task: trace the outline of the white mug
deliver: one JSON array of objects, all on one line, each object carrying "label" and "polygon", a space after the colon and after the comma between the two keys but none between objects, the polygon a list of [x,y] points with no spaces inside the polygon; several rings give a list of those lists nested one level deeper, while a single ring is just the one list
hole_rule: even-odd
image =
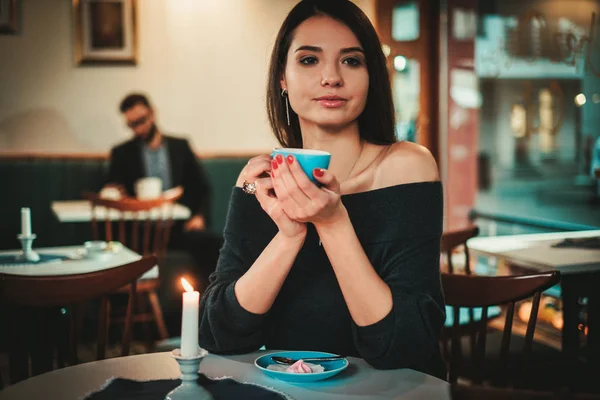
[{"label": "white mug", "polygon": [[162,192],[162,179],[155,177],[145,177],[147,178],[142,178],[136,181],[135,186],[136,197],[141,200],[155,199],[161,196]]}]

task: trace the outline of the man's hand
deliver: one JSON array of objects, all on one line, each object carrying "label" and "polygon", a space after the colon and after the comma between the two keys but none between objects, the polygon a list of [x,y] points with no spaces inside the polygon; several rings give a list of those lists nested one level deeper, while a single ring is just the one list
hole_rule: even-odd
[{"label": "man's hand", "polygon": [[120,198],[128,197],[127,193],[123,185],[116,183],[108,183],[101,189],[99,193],[99,197],[108,199],[117,200],[122,199]]},{"label": "man's hand", "polygon": [[194,215],[185,223],[184,227],[184,231],[200,231],[205,229],[205,221],[203,216],[201,215]]}]

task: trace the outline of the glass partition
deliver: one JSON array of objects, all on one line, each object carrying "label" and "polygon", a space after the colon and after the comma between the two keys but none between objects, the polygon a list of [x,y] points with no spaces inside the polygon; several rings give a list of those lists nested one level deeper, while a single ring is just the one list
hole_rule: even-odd
[{"label": "glass partition", "polygon": [[595,150],[600,131],[600,45],[598,16],[600,12],[600,1],[574,0],[539,0],[535,1],[503,0],[479,1],[477,32],[475,43],[475,65],[482,102],[479,112],[479,190],[476,208],[491,212],[565,221],[586,225],[600,225],[600,214],[594,204],[598,199],[594,169],[600,167],[600,152]]}]

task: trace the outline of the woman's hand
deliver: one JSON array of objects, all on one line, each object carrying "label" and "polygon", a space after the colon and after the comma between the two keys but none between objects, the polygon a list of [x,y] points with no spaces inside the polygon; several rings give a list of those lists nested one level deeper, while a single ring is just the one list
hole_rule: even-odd
[{"label": "woman's hand", "polygon": [[322,184],[321,188],[310,181],[294,157],[289,154],[286,158],[278,154],[272,161],[273,186],[276,195],[286,215],[293,220],[300,222],[310,222],[316,225],[326,225],[337,222],[347,215],[346,210],[341,201],[340,192],[340,184],[332,173],[323,169],[316,169],[312,172],[316,180]]},{"label": "woman's hand", "polygon": [[249,183],[255,182],[258,179],[263,177],[270,176],[271,168],[271,157],[268,155],[261,155],[252,158],[248,161],[247,165],[243,168],[240,174],[236,183],[236,186],[241,188],[245,181]]},{"label": "woman's hand", "polygon": [[254,182],[256,186],[256,196],[262,208],[276,224],[281,234],[289,238],[303,238],[306,234],[306,224],[291,219],[284,211],[279,201],[273,194],[273,184],[271,174],[271,157],[268,155],[261,155],[251,159],[242,171],[235,186],[242,187],[244,181],[251,183]]}]

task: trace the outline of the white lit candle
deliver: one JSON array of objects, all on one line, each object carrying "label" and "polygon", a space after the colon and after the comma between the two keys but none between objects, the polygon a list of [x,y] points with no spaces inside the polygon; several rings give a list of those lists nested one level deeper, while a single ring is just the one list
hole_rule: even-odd
[{"label": "white lit candle", "polygon": [[199,309],[199,292],[194,290],[192,286],[183,278],[180,279],[185,290],[183,297],[182,325],[181,334],[181,356],[184,358],[190,358],[195,357],[198,353],[198,331]]},{"label": "white lit candle", "polygon": [[22,208],[21,209],[21,234],[25,236],[30,236],[32,232],[31,231],[31,221],[30,208],[24,207]]}]

